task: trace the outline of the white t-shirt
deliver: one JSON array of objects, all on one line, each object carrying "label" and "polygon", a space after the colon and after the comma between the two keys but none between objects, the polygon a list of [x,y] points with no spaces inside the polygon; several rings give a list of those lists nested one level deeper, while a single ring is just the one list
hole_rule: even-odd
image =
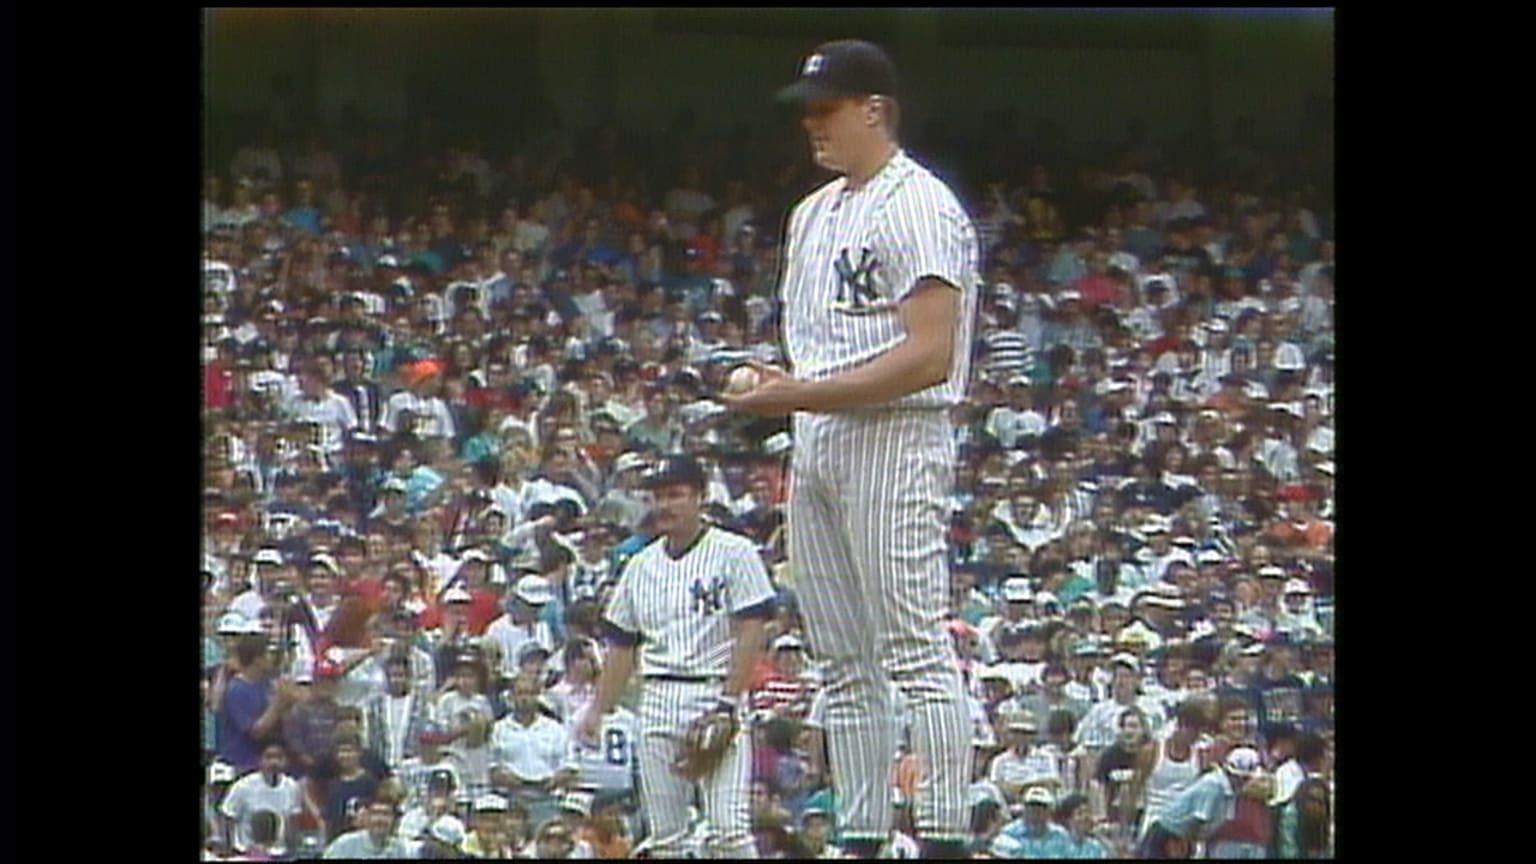
[{"label": "white t-shirt", "polygon": [[1003,789],[1052,780],[1061,781],[1056,758],[1053,754],[1040,747],[1031,747],[1028,753],[1021,757],[1011,749],[998,754],[993,760],[988,771],[988,779]]},{"label": "white t-shirt", "polygon": [[541,781],[550,779],[565,763],[570,753],[570,736],[563,725],[544,715],[536,715],[532,725],[524,726],[510,713],[494,724],[491,736],[492,764],[526,781]]},{"label": "white t-shirt", "polygon": [[417,426],[415,433],[421,437],[452,437],[456,432],[451,414],[443,400],[437,397],[422,400],[410,391],[403,391],[393,395],[387,400],[379,423],[390,432],[397,432],[401,413],[409,410],[414,415]]},{"label": "white t-shirt", "polygon": [[286,775],[280,775],[276,785],[270,785],[259,771],[254,771],[237,780],[230,788],[220,808],[223,815],[237,822],[233,844],[238,851],[247,851],[253,844],[250,834],[250,819],[258,811],[269,810],[278,816],[278,837],[282,838],[287,820],[302,812],[303,806],[302,790],[297,781]]}]

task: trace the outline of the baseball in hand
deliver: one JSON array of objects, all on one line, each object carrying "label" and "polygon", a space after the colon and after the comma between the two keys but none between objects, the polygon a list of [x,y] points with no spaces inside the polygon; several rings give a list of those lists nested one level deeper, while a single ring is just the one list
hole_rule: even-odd
[{"label": "baseball in hand", "polygon": [[736,368],[729,374],[723,392],[728,395],[740,395],[751,391],[757,387],[761,380],[760,372],[749,366],[744,365]]}]

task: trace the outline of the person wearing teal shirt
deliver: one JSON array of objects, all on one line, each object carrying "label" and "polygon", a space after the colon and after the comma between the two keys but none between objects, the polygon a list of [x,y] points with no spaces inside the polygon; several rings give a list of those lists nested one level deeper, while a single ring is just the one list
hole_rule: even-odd
[{"label": "person wearing teal shirt", "polygon": [[1068,859],[1074,846],[1068,831],[1050,820],[1054,797],[1050,790],[1037,786],[1025,792],[1023,816],[1002,829],[993,843],[991,853],[995,858]]},{"label": "person wearing teal shirt", "polygon": [[1275,840],[1276,857],[1283,859],[1330,858],[1328,831],[1330,822],[1330,794],[1327,782],[1319,776],[1312,776],[1304,780],[1288,802],[1279,809]]},{"label": "person wearing teal shirt", "polygon": [[824,813],[827,817],[831,826],[830,840],[835,845],[840,842],[840,833],[838,815],[839,800],[832,787],[828,785],[809,795],[796,818],[803,818],[805,814],[819,812]]}]

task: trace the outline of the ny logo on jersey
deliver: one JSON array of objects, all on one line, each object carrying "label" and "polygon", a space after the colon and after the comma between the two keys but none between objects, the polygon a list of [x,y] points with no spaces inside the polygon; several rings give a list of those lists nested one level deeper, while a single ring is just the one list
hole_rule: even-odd
[{"label": "ny logo on jersey", "polygon": [[724,607],[724,597],[725,583],[723,577],[717,576],[707,587],[701,578],[694,581],[690,590],[694,612],[703,615],[719,613]]},{"label": "ny logo on jersey", "polygon": [[857,268],[851,262],[848,248],[843,249],[833,263],[839,279],[839,285],[835,305],[840,311],[853,312],[864,311],[879,298],[873,284],[874,272],[879,263],[873,256],[873,250],[866,247],[861,250],[861,257]]},{"label": "ny logo on jersey", "polygon": [[816,53],[807,58],[802,71],[802,75],[806,76],[815,75],[821,70],[824,63],[824,56]]}]

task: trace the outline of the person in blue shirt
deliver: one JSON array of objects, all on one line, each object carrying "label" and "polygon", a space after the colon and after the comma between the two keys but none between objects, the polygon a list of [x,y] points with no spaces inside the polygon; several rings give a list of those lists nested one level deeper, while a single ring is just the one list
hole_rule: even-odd
[{"label": "person in blue shirt", "polygon": [[1006,826],[992,843],[991,854],[997,858],[1061,859],[1069,858],[1074,845],[1068,831],[1050,820],[1051,810],[1055,803],[1053,794],[1048,789],[1036,786],[1028,790],[1024,797],[1023,816]]},{"label": "person in blue shirt", "polygon": [[311,235],[319,235],[322,230],[322,215],[314,203],[314,190],[311,181],[301,178],[294,185],[295,205],[282,216],[283,221]]},{"label": "person in blue shirt", "polygon": [[1206,772],[1192,784],[1181,791],[1148,828],[1137,851],[1137,858],[1160,859],[1186,857],[1196,842],[1205,840],[1235,815],[1237,798],[1246,783],[1262,771],[1262,761],[1257,751],[1248,747],[1239,747],[1230,752],[1219,769]]},{"label": "person in blue shirt", "polygon": [[235,655],[240,670],[230,682],[220,702],[217,714],[218,730],[218,758],[234,767],[238,774],[250,773],[260,766],[263,743],[277,738],[282,715],[297,698],[290,685],[282,682],[273,690],[268,688],[273,669],[273,659],[266,635],[246,634],[236,646]]},{"label": "person in blue shirt", "polygon": [[1093,835],[1093,816],[1086,795],[1072,794],[1063,799],[1056,807],[1055,820],[1067,830],[1069,837],[1066,846],[1068,853],[1065,857],[1072,859],[1106,859],[1111,857],[1110,850],[1103,840]]}]

